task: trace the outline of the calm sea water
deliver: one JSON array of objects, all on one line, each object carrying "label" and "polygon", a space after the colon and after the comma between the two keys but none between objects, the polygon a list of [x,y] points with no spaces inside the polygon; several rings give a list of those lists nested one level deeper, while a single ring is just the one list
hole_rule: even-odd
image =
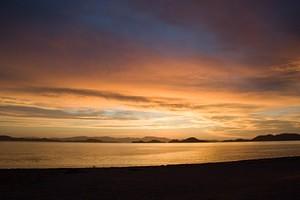
[{"label": "calm sea water", "polygon": [[113,167],[158,165],[175,164],[202,163],[252,159],[291,156],[300,156],[300,141],[295,142],[265,142],[223,143],[209,143],[177,144],[173,143],[167,144],[140,144],[90,143],[53,143],[31,142],[0,142],[0,168],[53,168],[70,167],[74,168],[81,167]]}]

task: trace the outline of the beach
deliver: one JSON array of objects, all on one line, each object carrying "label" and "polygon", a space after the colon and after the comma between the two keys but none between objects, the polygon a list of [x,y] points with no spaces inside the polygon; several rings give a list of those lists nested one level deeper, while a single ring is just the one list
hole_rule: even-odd
[{"label": "beach", "polygon": [[300,157],[287,157],[281,158],[250,160],[217,163],[176,165],[143,167],[103,168],[77,168],[47,169],[0,169],[0,199],[109,199],[113,200],[120,199],[136,199],[140,200],[147,199],[163,199],[167,200],[182,199],[271,199],[300,199]]}]

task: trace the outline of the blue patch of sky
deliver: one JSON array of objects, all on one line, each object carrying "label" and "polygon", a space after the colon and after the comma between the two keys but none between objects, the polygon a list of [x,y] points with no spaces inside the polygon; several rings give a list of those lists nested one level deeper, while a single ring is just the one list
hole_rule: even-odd
[{"label": "blue patch of sky", "polygon": [[81,13],[80,20],[84,23],[99,31],[103,31],[110,32],[116,35],[127,38],[131,40],[140,42],[149,48],[153,49],[162,54],[180,55],[196,53],[207,54],[215,54],[217,50],[217,45],[214,34],[205,30],[197,31],[180,26],[166,23],[156,16],[131,8],[125,1],[121,1],[116,4],[112,2],[105,1],[93,8],[89,8],[87,12]]}]

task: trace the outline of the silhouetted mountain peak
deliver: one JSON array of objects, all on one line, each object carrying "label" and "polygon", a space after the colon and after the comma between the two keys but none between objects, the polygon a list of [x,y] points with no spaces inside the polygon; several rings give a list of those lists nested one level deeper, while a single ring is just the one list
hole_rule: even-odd
[{"label": "silhouetted mountain peak", "polygon": [[185,139],[180,140],[176,139],[170,141],[170,143],[193,143],[204,142],[208,142],[205,140],[200,140],[194,137],[190,137]]},{"label": "silhouetted mountain peak", "polygon": [[260,135],[252,139],[252,141],[285,141],[296,140],[300,140],[300,134],[294,133],[280,133],[282,134],[272,135],[274,134]]},{"label": "silhouetted mountain peak", "polygon": [[3,140],[13,140],[13,137],[12,137],[5,135],[0,135],[0,141]]},{"label": "silhouetted mountain peak", "polygon": [[[201,140],[195,137],[190,137],[182,140],[178,139],[170,139],[161,137],[157,137],[149,136],[141,138],[128,137],[120,138],[116,138],[107,136],[95,137],[81,136],[62,138],[44,138],[22,137],[13,137],[5,135],[0,135],[0,141],[21,141],[44,142],[88,142],[92,143],[92,142],[96,143],[100,142],[107,143],[161,143],[165,142],[174,143],[188,143],[211,142],[217,142],[212,140]],[[244,139],[238,138],[240,139],[225,140],[222,142],[236,142],[259,141],[287,141],[300,140],[300,134],[294,133],[283,133],[275,135],[270,134],[264,135],[259,135],[252,139]]]}]

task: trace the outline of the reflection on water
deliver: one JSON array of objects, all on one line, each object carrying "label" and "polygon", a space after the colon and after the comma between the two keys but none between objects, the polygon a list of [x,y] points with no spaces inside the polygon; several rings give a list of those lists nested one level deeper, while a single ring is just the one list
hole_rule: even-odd
[{"label": "reflection on water", "polygon": [[90,167],[135,166],[155,165],[178,164],[215,162],[237,160],[263,158],[289,156],[300,156],[300,141],[294,142],[265,142],[221,143],[208,143],[180,144],[176,143],[156,144],[136,144],[96,143],[62,143],[6,142],[0,142],[0,168],[47,168],[70,167]]}]

